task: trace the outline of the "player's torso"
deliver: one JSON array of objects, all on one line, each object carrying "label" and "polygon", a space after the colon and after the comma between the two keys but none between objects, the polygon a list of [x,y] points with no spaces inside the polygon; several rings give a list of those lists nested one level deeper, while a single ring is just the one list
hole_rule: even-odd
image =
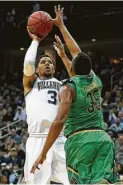
[{"label": "player's torso", "polygon": [[102,126],[102,122],[103,118],[102,115],[100,102],[101,92],[101,87],[102,89],[101,83],[99,79],[95,74],[95,77],[92,73],[89,77],[85,77],[77,76],[72,79],[74,81],[76,88],[76,98],[75,102],[71,106],[67,121],[66,122],[66,133],[73,132],[77,130],[85,129],[90,128],[97,127],[101,128]]},{"label": "player's torso", "polygon": [[56,116],[58,108],[59,101],[58,94],[61,86],[61,82],[54,78],[53,78],[46,80],[41,80],[38,78],[37,78],[34,84],[32,89],[29,93],[25,98],[26,104],[26,111],[27,115],[28,131],[31,132],[43,132],[44,127],[48,127],[48,124],[52,123],[54,120]]}]

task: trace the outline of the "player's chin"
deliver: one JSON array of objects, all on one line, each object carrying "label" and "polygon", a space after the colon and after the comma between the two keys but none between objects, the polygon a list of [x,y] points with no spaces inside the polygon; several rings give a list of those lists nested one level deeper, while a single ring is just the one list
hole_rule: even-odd
[{"label": "player's chin", "polygon": [[44,73],[46,77],[48,77],[53,76],[52,71],[45,71],[45,73]]}]

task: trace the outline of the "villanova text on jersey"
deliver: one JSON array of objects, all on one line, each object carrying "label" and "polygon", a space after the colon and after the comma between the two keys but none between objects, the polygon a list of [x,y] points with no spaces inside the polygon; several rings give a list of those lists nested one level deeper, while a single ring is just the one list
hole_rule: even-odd
[{"label": "villanova text on jersey", "polygon": [[58,90],[59,92],[61,85],[59,82],[49,81],[39,81],[41,82],[37,82],[38,88],[39,91],[43,89],[51,89]]}]

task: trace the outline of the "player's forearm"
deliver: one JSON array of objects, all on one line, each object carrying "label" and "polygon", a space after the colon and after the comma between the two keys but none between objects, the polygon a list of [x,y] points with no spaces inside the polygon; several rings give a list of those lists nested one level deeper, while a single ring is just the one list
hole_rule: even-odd
[{"label": "player's forearm", "polygon": [[59,124],[54,121],[54,122],[51,126],[46,140],[45,144],[41,153],[41,155],[46,155],[49,150],[52,146],[54,142],[55,142],[63,128],[64,124]]},{"label": "player's forearm", "polygon": [[71,77],[75,75],[74,72],[71,71],[71,62],[66,55],[63,57],[61,57],[62,60],[65,66],[65,68],[66,68],[69,75]]},{"label": "player's forearm", "polygon": [[79,52],[80,54],[81,50],[77,43],[76,42],[71,35],[67,29],[65,25],[61,25],[63,26],[59,27],[60,31],[61,32],[67,46],[72,56],[73,57],[75,57]]},{"label": "player's forearm", "polygon": [[34,74],[35,72],[35,64],[37,52],[38,47],[39,43],[37,40],[33,40],[31,44],[26,53],[24,61],[24,73],[26,76],[30,76]]}]

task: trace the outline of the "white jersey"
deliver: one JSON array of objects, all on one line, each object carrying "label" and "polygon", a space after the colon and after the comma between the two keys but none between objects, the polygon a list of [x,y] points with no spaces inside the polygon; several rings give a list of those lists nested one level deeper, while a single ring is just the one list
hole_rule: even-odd
[{"label": "white jersey", "polygon": [[56,116],[58,109],[59,101],[58,94],[62,83],[55,78],[48,79],[46,80],[42,80],[38,78],[37,78],[30,92],[25,96],[26,108],[27,119],[28,129],[28,133],[46,133],[48,132],[52,122],[53,122]]}]

